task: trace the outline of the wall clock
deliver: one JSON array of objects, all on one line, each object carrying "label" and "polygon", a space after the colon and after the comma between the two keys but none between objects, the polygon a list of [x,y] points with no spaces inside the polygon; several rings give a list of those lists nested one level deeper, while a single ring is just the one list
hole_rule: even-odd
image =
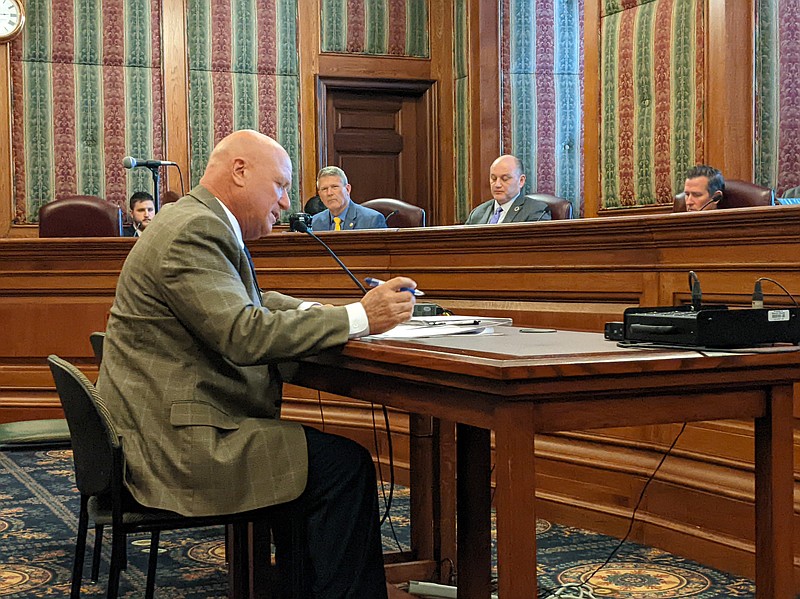
[{"label": "wall clock", "polygon": [[21,0],[0,0],[0,43],[5,43],[11,41],[21,32],[25,22],[25,10]]}]

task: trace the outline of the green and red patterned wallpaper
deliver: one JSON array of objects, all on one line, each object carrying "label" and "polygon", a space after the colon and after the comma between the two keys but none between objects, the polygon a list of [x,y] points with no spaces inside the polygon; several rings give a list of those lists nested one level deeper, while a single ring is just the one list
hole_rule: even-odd
[{"label": "green and red patterned wallpaper", "polygon": [[291,195],[296,209],[299,195],[300,166],[298,37],[297,26],[297,0],[188,0],[187,27],[189,70],[189,107],[191,174],[192,186],[198,182],[205,168],[210,153],[216,143],[231,132],[242,129],[255,129],[275,138],[287,149],[295,170]]},{"label": "green and red patterned wallpaper", "polygon": [[676,191],[682,188],[685,171],[692,165],[703,162],[705,51],[704,0],[604,0],[601,13],[601,123],[600,138],[601,206],[605,208],[622,208],[639,205],[670,204]]},{"label": "green and red patterned wallpaper", "polygon": [[774,187],[780,195],[788,188],[800,186],[800,0],[759,0],[757,17],[755,70],[756,103],[755,120],[756,125],[754,166],[755,182],[761,185]]},{"label": "green and red patterned wallpaper", "polygon": [[75,194],[98,195],[123,206],[132,190],[151,189],[150,172],[126,171],[120,162],[125,155],[160,159],[163,151],[163,94],[160,47],[160,3],[156,0],[27,0],[27,24],[22,35],[11,44],[12,108],[12,148],[14,171],[14,223],[36,222],[40,205],[56,198]]},{"label": "green and red patterned wallpaper", "polygon": [[321,51],[325,52],[429,58],[428,0],[321,0]]}]

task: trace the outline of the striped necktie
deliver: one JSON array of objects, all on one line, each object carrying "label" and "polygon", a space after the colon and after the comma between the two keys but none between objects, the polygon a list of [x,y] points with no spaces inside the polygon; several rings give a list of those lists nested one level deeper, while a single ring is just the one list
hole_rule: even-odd
[{"label": "striped necktie", "polygon": [[246,245],[244,247],[244,252],[248,260],[252,275],[253,281],[257,289],[260,289],[257,278],[253,260],[251,255]]},{"label": "striped necktie", "polygon": [[333,218],[335,224],[334,229],[336,231],[341,231],[341,227],[342,219],[338,217],[334,217],[334,220]]}]

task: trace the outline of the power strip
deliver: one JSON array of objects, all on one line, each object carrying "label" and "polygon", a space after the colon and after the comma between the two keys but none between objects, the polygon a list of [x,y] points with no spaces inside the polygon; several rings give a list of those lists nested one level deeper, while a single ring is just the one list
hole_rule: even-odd
[{"label": "power strip", "polygon": [[[453,599],[457,599],[457,587],[453,586],[437,584],[428,582],[410,581],[409,586],[408,593],[412,595]],[[498,594],[491,594],[492,599],[498,599]]]}]

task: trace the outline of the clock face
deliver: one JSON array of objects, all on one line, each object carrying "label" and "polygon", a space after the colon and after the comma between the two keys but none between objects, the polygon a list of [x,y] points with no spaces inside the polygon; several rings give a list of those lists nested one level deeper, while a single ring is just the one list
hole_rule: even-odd
[{"label": "clock face", "polygon": [[0,0],[0,41],[7,41],[13,38],[21,31],[25,18],[23,9],[18,0]]}]

